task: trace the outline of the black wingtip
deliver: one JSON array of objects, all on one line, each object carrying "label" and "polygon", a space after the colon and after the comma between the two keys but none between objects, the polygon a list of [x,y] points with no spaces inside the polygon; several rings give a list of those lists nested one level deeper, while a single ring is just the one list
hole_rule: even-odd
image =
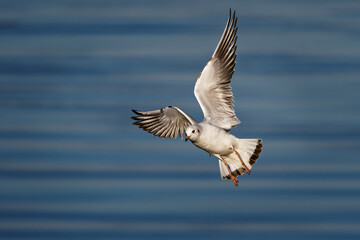
[{"label": "black wingtip", "polygon": [[237,20],[236,11],[234,11],[236,10],[232,11],[231,7],[229,10],[229,20],[230,18],[232,22],[234,22],[236,23],[232,25],[236,26]]},{"label": "black wingtip", "polygon": [[[138,116],[134,116],[130,117],[132,120],[139,121],[139,120]],[[139,111],[132,109],[132,112],[140,116],[142,115],[140,114]],[[132,124],[137,125],[139,125],[137,123],[139,122],[136,122]]]},{"label": "black wingtip", "polygon": [[262,151],[263,146],[262,141],[262,139],[258,139],[258,143],[251,157],[250,158],[250,165],[254,165],[259,157],[260,157],[260,155]]}]

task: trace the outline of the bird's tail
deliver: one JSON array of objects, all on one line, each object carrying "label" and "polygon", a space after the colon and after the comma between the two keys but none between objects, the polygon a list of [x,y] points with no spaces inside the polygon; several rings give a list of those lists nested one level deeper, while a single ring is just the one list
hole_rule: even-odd
[{"label": "bird's tail", "polygon": [[[245,164],[249,171],[256,162],[259,157],[262,150],[262,139],[237,139],[237,145],[234,152],[227,156],[222,156],[223,160],[227,163],[233,176],[237,177],[238,176],[243,174],[247,169],[242,165]],[[222,179],[231,179],[229,172],[227,168],[223,162],[220,159],[219,162],[220,172]],[[236,151],[239,155],[237,157]],[[241,161],[239,158],[240,155]]]}]

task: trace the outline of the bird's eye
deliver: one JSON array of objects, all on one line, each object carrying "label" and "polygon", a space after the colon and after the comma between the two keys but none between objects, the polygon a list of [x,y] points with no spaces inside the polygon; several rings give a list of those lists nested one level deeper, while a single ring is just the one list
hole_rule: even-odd
[{"label": "bird's eye", "polygon": [[195,130],[193,130],[192,133],[195,133]]}]

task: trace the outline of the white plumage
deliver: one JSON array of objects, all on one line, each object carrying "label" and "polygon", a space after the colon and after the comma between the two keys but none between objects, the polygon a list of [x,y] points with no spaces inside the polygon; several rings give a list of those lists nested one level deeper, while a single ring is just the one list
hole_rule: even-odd
[{"label": "white plumage", "polygon": [[237,17],[230,10],[230,14],[225,29],[219,42],[212,56],[198,78],[195,85],[194,93],[200,105],[204,115],[204,120],[199,123],[181,109],[176,107],[169,106],[158,110],[148,111],[141,111],[133,110],[138,116],[132,118],[137,121],[134,124],[160,138],[176,138],[178,133],[182,139],[184,131],[186,135],[186,140],[190,140],[194,145],[206,151],[219,159],[220,174],[223,179],[232,179],[236,187],[238,181],[236,177],[246,172],[250,174],[250,170],[258,158],[262,150],[261,139],[239,139],[229,133],[231,128],[240,123],[233,108],[233,96],[230,84],[234,69],[236,56],[237,26]]}]

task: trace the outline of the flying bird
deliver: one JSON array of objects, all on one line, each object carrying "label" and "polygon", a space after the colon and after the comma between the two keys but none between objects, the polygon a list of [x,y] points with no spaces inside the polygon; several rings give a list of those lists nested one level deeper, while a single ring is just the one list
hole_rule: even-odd
[{"label": "flying bird", "polygon": [[226,26],[219,42],[212,56],[198,77],[195,84],[194,93],[204,115],[203,122],[198,122],[178,107],[172,106],[165,107],[159,110],[145,111],[132,110],[137,116],[131,118],[137,121],[133,123],[146,131],[160,138],[175,138],[179,135],[182,140],[185,132],[185,141],[189,140],[196,146],[201,149],[218,158],[220,171],[222,179],[231,179],[236,187],[238,182],[237,177],[247,172],[249,174],[252,167],[256,162],[259,157],[262,150],[262,139],[240,139],[229,133],[232,128],[241,123],[237,117],[234,110],[234,102],[232,90],[230,84],[234,69],[236,56],[237,26],[237,18],[231,8]]}]

